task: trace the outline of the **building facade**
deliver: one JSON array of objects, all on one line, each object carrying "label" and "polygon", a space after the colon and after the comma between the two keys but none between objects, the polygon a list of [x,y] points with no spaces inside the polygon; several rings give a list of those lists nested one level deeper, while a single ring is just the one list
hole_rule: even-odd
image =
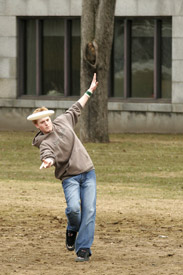
[{"label": "building facade", "polygon": [[[182,26],[183,22],[183,0],[116,0],[114,38],[112,51],[108,93],[109,97],[108,106],[109,129],[110,133],[138,132],[161,133],[182,133],[183,107],[183,34]],[[81,0],[0,0],[0,130],[30,130],[34,129],[32,124],[25,119],[36,107],[45,106],[55,110],[56,116],[62,113],[78,99],[80,92],[80,36]]]}]

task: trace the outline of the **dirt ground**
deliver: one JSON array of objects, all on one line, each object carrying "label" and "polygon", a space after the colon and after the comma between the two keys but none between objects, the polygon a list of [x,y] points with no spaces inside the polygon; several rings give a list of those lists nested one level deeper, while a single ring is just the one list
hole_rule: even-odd
[{"label": "dirt ground", "polygon": [[21,274],[36,275],[40,274],[49,275],[64,274],[62,275],[97,274],[104,275],[108,274],[139,275],[156,274],[158,275],[183,274],[183,228],[182,224],[183,210],[183,205],[181,200],[155,199],[141,199],[113,196],[113,191],[117,192],[113,186],[109,192],[103,192],[101,187],[98,186],[97,214],[96,223],[96,231],[94,243],[92,247],[92,256],[89,262],[81,263],[75,263],[75,253],[67,251],[65,247],[65,238],[66,220],[64,212],[65,210],[65,202],[62,189],[60,184],[53,183],[29,182],[27,187],[27,182],[15,181],[11,180],[5,183],[0,181],[1,189],[0,244],[0,274]]}]

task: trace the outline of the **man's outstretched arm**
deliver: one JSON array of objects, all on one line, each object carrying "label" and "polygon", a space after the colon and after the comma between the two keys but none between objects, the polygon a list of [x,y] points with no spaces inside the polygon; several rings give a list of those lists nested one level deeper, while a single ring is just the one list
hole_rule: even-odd
[{"label": "man's outstretched arm", "polygon": [[98,82],[96,80],[96,72],[93,77],[93,79],[91,83],[90,87],[87,91],[78,101],[83,108],[90,97],[96,89],[98,85]]},{"label": "man's outstretched arm", "polygon": [[[83,108],[87,102],[90,97],[96,89],[98,85],[98,82],[96,80],[96,73],[95,73],[89,89],[85,93],[78,101],[82,107]],[[42,160],[42,165],[41,163],[40,169],[44,168],[48,168],[52,166],[54,164],[54,160],[53,159],[48,157],[49,158],[46,158]]]}]

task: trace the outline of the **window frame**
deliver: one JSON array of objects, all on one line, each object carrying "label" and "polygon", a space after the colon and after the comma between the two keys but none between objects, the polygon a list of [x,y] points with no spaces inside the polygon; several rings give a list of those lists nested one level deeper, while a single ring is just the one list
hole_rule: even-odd
[{"label": "window frame", "polygon": [[[171,102],[172,97],[168,98],[162,98],[161,95],[161,40],[162,36],[161,35],[161,25],[162,19],[171,19],[172,22],[172,16],[135,16],[131,17],[115,16],[115,20],[124,20],[124,96],[120,97],[114,97],[114,68],[113,57],[114,51],[112,48],[111,55],[111,61],[109,81],[109,89],[108,94],[110,101],[115,101],[115,100],[119,101],[140,102],[163,102],[167,103]],[[131,24],[133,19],[154,19],[155,24],[154,33],[154,75],[153,79],[154,87],[154,98],[139,98],[131,97]]]},{"label": "window frame", "polygon": [[[41,99],[53,100],[62,99],[67,99],[71,98],[73,100],[74,98],[78,99],[78,95],[71,95],[71,57],[70,53],[71,45],[71,25],[72,25],[71,21],[75,19],[80,19],[80,16],[57,16],[57,19],[61,19],[64,20],[64,28],[65,32],[64,39],[64,96],[61,95],[57,96],[50,96],[41,94],[43,81],[43,74],[42,70],[43,54],[42,50],[43,36],[43,24],[42,20],[55,18],[55,16],[44,16],[40,17],[34,16],[18,16],[17,19],[17,32],[18,36],[17,43],[17,78],[18,82],[17,89],[18,87],[17,96],[18,98]],[[26,34],[26,21],[31,20],[29,19],[34,19],[36,22],[36,95],[25,95],[26,79],[26,38],[25,40]]]},{"label": "window frame", "polygon": [[[114,84],[114,77],[113,56],[114,50],[112,47],[111,58],[111,64],[109,73],[108,90],[108,101],[135,102],[171,102],[171,98],[161,98],[161,20],[167,18],[172,20],[172,16],[135,16],[131,17],[115,16],[115,20],[119,19],[124,20],[124,91],[124,97],[114,97],[113,82]],[[17,19],[17,59],[17,97],[20,98],[56,100],[58,99],[73,100],[80,98],[76,95],[71,95],[71,57],[70,53],[71,43],[71,20],[76,19],[81,19],[81,16],[58,16],[56,17],[65,20],[64,28],[65,28],[64,44],[65,48],[64,55],[64,96],[55,96],[41,95],[40,91],[42,88],[42,58],[43,58],[41,49],[42,47],[42,37],[43,28],[41,20],[55,18],[55,16],[18,16]],[[131,89],[131,20],[138,19],[155,19],[154,42],[154,98],[136,98],[130,97]],[[32,19],[36,20],[36,60],[36,95],[25,95],[24,93],[26,85],[26,39],[23,38],[26,36],[26,20]]]}]

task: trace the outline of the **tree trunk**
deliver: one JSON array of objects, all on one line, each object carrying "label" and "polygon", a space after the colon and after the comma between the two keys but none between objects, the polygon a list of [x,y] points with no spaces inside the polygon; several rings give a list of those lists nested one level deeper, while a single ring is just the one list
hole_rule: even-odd
[{"label": "tree trunk", "polygon": [[97,79],[99,83],[98,87],[94,94],[90,99],[83,112],[81,119],[81,124],[80,137],[82,141],[89,142],[87,141],[96,142],[109,142],[108,129],[108,83],[110,59],[113,37],[114,16],[115,6],[115,0],[82,0],[82,7],[81,30],[81,91],[82,95],[89,87],[94,73],[96,71]]}]

